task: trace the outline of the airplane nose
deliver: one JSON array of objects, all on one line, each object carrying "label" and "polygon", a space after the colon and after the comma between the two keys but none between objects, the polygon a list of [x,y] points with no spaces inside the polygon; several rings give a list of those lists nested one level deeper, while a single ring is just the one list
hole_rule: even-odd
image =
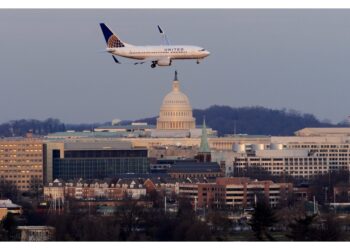
[{"label": "airplane nose", "polygon": [[206,56],[208,56],[210,55],[210,52],[209,51],[205,51],[206,53],[205,52]]}]

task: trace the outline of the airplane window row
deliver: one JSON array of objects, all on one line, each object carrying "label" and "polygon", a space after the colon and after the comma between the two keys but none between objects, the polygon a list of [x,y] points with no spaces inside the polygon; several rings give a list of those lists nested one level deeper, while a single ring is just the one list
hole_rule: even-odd
[{"label": "airplane window row", "polygon": [[160,52],[154,51],[156,52],[152,51],[154,52],[150,51],[138,51],[134,52],[130,52],[130,54],[137,54],[152,53],[156,54],[171,53],[187,53],[187,51],[180,51],[164,52],[165,51]]}]

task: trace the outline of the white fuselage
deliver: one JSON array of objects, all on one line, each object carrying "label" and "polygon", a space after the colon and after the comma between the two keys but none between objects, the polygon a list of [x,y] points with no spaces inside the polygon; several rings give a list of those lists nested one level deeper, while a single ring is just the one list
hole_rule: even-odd
[{"label": "white fuselage", "polygon": [[167,58],[171,60],[180,59],[202,59],[208,56],[210,53],[206,50],[200,47],[195,46],[181,45],[173,45],[175,46],[167,45],[162,45],[160,46],[130,46],[114,48],[107,48],[107,51],[112,54],[132,59],[144,60],[147,59],[153,59],[155,60],[163,58]]}]

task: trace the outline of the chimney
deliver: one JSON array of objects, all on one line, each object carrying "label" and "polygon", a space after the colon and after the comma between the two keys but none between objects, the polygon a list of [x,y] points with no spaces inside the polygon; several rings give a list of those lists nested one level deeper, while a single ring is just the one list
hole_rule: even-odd
[{"label": "chimney", "polygon": [[30,130],[26,133],[26,138],[33,138],[33,132],[34,131]]}]

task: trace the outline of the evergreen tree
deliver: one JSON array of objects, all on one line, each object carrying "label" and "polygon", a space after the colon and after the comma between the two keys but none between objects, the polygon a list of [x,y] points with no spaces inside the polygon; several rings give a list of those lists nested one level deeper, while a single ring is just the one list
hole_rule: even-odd
[{"label": "evergreen tree", "polygon": [[249,223],[253,231],[256,238],[261,241],[264,240],[274,240],[274,239],[270,233],[270,227],[272,227],[276,222],[277,224],[277,220],[274,213],[267,203],[268,202],[259,201],[256,206],[253,214],[250,223]]}]

